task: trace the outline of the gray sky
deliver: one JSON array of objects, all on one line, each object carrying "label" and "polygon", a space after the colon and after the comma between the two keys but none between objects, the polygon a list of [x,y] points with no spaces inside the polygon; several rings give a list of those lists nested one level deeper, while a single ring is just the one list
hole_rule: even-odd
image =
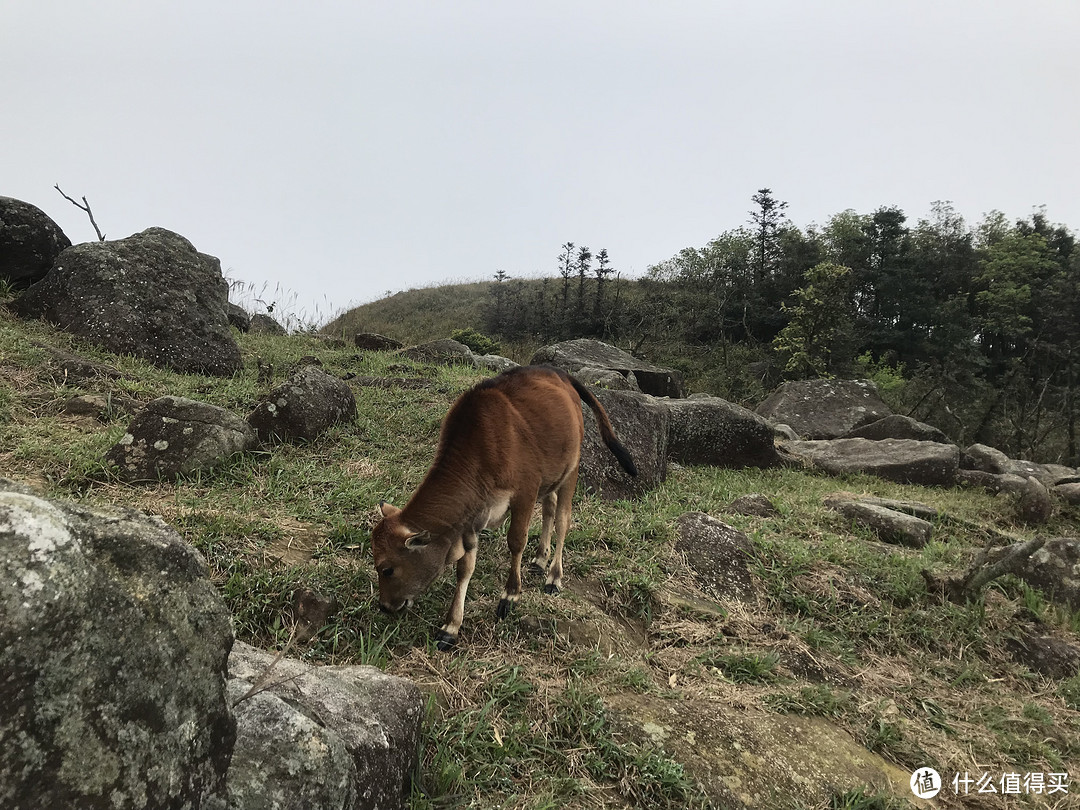
[{"label": "gray sky", "polygon": [[1050,220],[1080,229],[1080,3],[1075,0],[773,0],[558,1],[454,0],[365,2],[1,0],[0,16],[0,194],[30,201],[52,215],[75,243],[96,238],[87,219],[51,187],[88,198],[107,237],[121,238],[151,226],[170,228],[221,259],[225,271],[312,320],[401,289],[447,281],[487,279],[499,268],[515,277],[554,273],[563,241],[608,249],[614,266],[629,275],[746,222],[755,190],[769,186],[801,228],[849,208],[866,214],[883,205],[900,205],[913,225],[936,200],[950,200],[971,224],[995,208],[1016,219],[1045,204]]}]

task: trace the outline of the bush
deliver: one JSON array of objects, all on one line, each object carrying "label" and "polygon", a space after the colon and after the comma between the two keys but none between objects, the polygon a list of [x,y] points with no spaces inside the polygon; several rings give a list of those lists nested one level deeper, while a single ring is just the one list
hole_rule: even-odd
[{"label": "bush", "polygon": [[459,329],[452,332],[451,338],[456,341],[463,344],[475,353],[480,355],[495,354],[500,350],[500,346],[498,342],[484,334],[479,332],[471,328],[466,329]]}]

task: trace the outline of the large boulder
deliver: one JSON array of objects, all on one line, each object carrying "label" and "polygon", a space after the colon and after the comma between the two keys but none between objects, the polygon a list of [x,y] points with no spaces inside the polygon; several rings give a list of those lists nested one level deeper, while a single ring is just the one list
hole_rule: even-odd
[{"label": "large boulder", "polygon": [[237,742],[228,777],[229,810],[262,810],[266,808],[303,808],[345,810],[396,810],[405,806],[418,757],[425,699],[415,684],[368,666],[313,666],[294,659],[279,659],[267,675],[270,687],[244,698],[267,672],[276,656],[238,642],[229,658],[230,696],[236,702]]},{"label": "large boulder", "polygon": [[71,242],[56,223],[40,209],[33,205],[13,198],[0,196],[0,281],[5,281],[18,289],[24,288],[44,277],[62,251],[71,246]]},{"label": "large boulder", "polygon": [[866,473],[896,482],[926,485],[953,485],[957,479],[959,450],[956,446],[938,443],[896,439],[877,441],[859,438],[828,440],[786,442],[781,449],[795,457],[808,461],[812,466],[830,474]]},{"label": "large boulder", "polygon": [[450,339],[441,339],[399,350],[398,354],[417,362],[450,365],[460,364],[473,367],[477,365],[475,355],[469,347],[457,341]]},{"label": "large boulder", "polygon": [[216,258],[198,252],[186,238],[162,228],[151,228],[125,239],[76,245],[65,250],[42,280],[28,288],[11,306],[23,317],[43,318],[116,354],[133,354],[161,367],[184,373],[230,376],[242,368],[240,352],[232,334],[226,312],[229,289]]},{"label": "large boulder", "polygon": [[156,808],[182,810],[221,805],[236,728],[226,697],[226,662],[233,639],[230,614],[210,580],[204,558],[161,521],[130,510],[95,508],[45,500],[6,481],[0,481],[0,743],[0,808]]},{"label": "large boulder", "polygon": [[542,347],[532,356],[531,364],[550,364],[574,373],[582,368],[615,370],[626,378],[632,373],[640,390],[653,396],[679,398],[685,395],[681,375],[676,371],[659,367],[637,359],[622,350],[597,340],[581,338]]},{"label": "large boulder", "polygon": [[779,459],[775,447],[773,429],[766,420],[749,410],[720,398],[696,396],[690,399],[671,400],[666,403],[671,416],[668,443],[669,460],[684,464],[702,464],[733,468],[750,467],[767,467],[777,464]]},{"label": "large boulder", "polygon": [[891,410],[880,398],[873,382],[866,380],[816,379],[812,380],[785,382],[755,409],[758,414],[773,422],[789,425],[802,438],[811,440],[839,438],[853,430],[891,415]]},{"label": "large boulder", "polygon": [[1020,576],[1030,585],[1041,590],[1053,600],[1067,605],[1074,611],[1080,611],[1080,537],[1062,537],[1049,540],[1024,563]]},{"label": "large boulder", "polygon": [[106,460],[117,468],[121,478],[130,482],[169,480],[212,467],[235,454],[252,449],[258,441],[255,432],[245,420],[223,408],[175,396],[166,396],[151,401],[133,420],[123,438],[106,453]]},{"label": "large boulder", "polygon": [[585,438],[582,449],[580,468],[580,477],[583,484],[607,500],[629,499],[638,498],[660,485],[666,479],[667,453],[670,415],[664,404],[653,398],[636,392],[590,389],[605,408],[618,438],[628,448],[639,473],[633,478],[624,472],[609,449],[603,444],[594,416],[586,404],[581,405],[585,411]]},{"label": "large boulder", "polygon": [[326,373],[316,366],[308,365],[295,370],[286,383],[269,393],[247,419],[262,442],[286,441],[293,442],[314,441],[326,430],[334,425],[354,419],[357,413],[355,396],[347,383]]}]

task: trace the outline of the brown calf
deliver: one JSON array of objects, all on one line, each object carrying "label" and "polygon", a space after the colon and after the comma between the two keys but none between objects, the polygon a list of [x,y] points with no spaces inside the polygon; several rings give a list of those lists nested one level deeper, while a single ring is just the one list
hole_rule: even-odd
[{"label": "brown calf", "polygon": [[[371,533],[374,560],[379,579],[380,607],[394,613],[410,605],[436,578],[445,566],[457,563],[457,588],[437,639],[439,649],[447,649],[456,642],[463,618],[465,595],[476,561],[478,532],[502,524],[508,509],[511,516],[507,539],[511,557],[509,575],[496,615],[502,619],[521,595],[521,564],[534,504],[542,499],[542,530],[534,564],[547,568],[545,592],[554,594],[561,588],[563,544],[569,523],[584,431],[582,400],[594,411],[603,440],[629,475],[637,472],[627,449],[618,442],[604,408],[591,392],[563,371],[549,366],[518,367],[476,385],[460,397],[444,419],[436,457],[430,470],[404,509],[381,503],[382,519]],[[555,530],[555,549],[548,564],[552,526]]]}]

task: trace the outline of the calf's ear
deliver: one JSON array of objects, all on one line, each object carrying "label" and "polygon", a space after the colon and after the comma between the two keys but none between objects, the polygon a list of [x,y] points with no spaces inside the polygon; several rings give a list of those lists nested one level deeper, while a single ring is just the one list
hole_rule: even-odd
[{"label": "calf's ear", "polygon": [[381,501],[379,504],[379,510],[382,517],[387,518],[391,517],[397,514],[402,510],[385,501]]},{"label": "calf's ear", "polygon": [[425,547],[430,542],[431,537],[428,531],[421,531],[406,538],[405,543],[406,548],[415,549],[419,549]]}]

